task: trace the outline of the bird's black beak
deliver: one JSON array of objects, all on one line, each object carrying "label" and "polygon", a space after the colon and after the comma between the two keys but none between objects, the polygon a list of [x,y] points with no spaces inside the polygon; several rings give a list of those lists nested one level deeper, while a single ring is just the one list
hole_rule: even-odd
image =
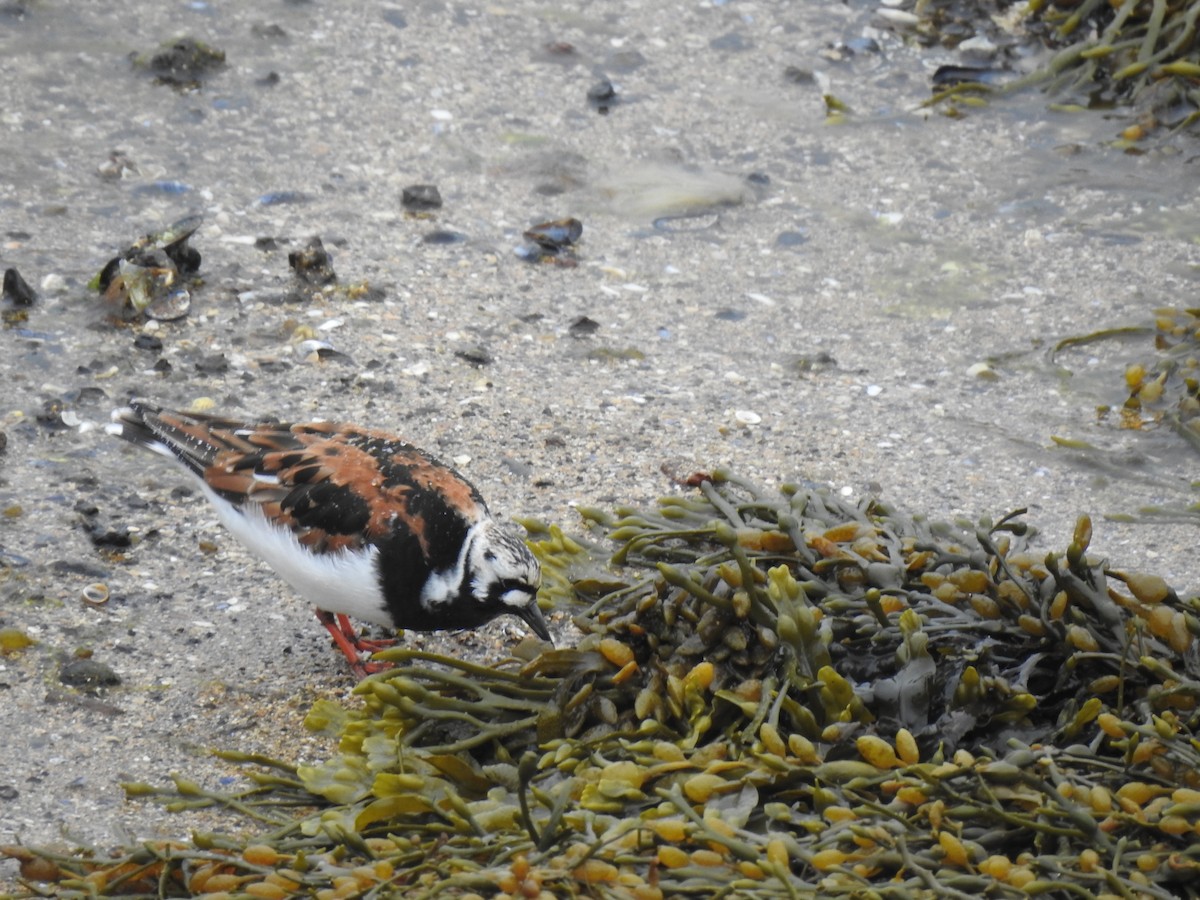
[{"label": "bird's black beak", "polygon": [[514,611],[532,630],[539,638],[552,644],[553,642],[547,623],[539,607],[535,597],[530,603]]}]

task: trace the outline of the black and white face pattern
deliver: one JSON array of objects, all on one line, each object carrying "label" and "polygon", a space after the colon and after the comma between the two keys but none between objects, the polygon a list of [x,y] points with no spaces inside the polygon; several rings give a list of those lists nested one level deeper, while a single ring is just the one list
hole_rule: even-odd
[{"label": "black and white face pattern", "polygon": [[467,580],[475,600],[496,614],[507,612],[521,617],[538,636],[545,640],[551,639],[545,621],[535,601],[541,577],[539,564],[515,529],[497,523],[489,519],[484,521],[472,538],[468,554]]}]

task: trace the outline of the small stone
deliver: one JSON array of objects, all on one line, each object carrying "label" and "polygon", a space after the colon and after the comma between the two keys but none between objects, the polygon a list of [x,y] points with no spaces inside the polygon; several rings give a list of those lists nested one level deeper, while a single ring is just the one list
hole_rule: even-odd
[{"label": "small stone", "polygon": [[51,273],[44,276],[40,284],[41,290],[47,294],[58,294],[64,292],[67,288],[66,280],[61,274],[55,273]]},{"label": "small stone", "polygon": [[205,357],[199,360],[195,364],[196,370],[202,374],[209,375],[218,375],[225,374],[229,369],[229,361],[223,353],[217,353]]},{"label": "small stone", "polygon": [[161,339],[151,334],[140,333],[135,337],[134,344],[135,348],[140,350],[157,353],[162,351],[163,347],[163,343]]},{"label": "small stone", "polygon": [[323,285],[337,282],[337,277],[332,267],[331,259],[320,238],[314,235],[302,250],[290,252],[287,261],[299,280],[310,285]]},{"label": "small stone", "polygon": [[478,345],[466,346],[455,351],[455,355],[473,365],[478,366],[482,366],[487,365],[493,362],[493,357],[486,349]]},{"label": "small stone", "polygon": [[595,104],[607,103],[614,99],[616,94],[613,84],[606,78],[598,81],[591,86],[587,92],[587,97],[589,101]]},{"label": "small stone", "polygon": [[65,685],[83,689],[115,686],[121,683],[121,679],[111,667],[90,658],[72,659],[63,665],[59,675],[60,682]]},{"label": "small stone", "polygon": [[999,373],[988,363],[984,362],[980,362],[970,366],[967,370],[967,374],[971,377],[983,380],[995,381],[999,379]]},{"label": "small stone", "polygon": [[750,410],[735,410],[734,415],[735,422],[742,426],[751,426],[760,424],[762,420],[760,415]]},{"label": "small stone", "polygon": [[792,65],[790,65],[784,68],[783,75],[785,80],[790,83],[800,85],[814,84],[815,80],[815,76],[811,70]]},{"label": "small stone", "polygon": [[415,184],[403,188],[402,195],[402,206],[406,209],[412,211],[426,211],[441,208],[443,203],[439,190],[434,184]]},{"label": "small stone", "polygon": [[37,295],[15,268],[8,268],[5,272],[3,278],[3,299],[13,303],[18,306],[31,306],[37,301]]},{"label": "small stone", "polygon": [[467,242],[468,238],[464,233],[442,229],[438,229],[428,233],[422,237],[422,243],[429,245],[449,245]]},{"label": "small stone", "polygon": [[602,115],[606,115],[609,111],[618,101],[617,93],[612,83],[606,78],[602,78],[587,90],[587,102]]},{"label": "small stone", "polygon": [[132,60],[135,67],[147,70],[156,77],[157,82],[181,89],[195,87],[210,74],[225,68],[225,52],[196,39],[185,36],[163,45],[157,52],[150,54],[134,54]]},{"label": "small stone", "polygon": [[587,336],[595,333],[600,327],[599,323],[586,316],[581,316],[572,321],[568,328],[570,335],[577,338]]}]

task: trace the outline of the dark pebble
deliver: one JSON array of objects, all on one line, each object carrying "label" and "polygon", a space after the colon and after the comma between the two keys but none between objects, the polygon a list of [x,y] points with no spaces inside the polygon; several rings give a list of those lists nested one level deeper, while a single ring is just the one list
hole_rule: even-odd
[{"label": "dark pebble", "polygon": [[807,242],[808,238],[805,233],[798,231],[785,231],[778,234],[775,242],[776,246],[783,247],[792,247],[799,246]]},{"label": "dark pebble", "polygon": [[68,560],[55,560],[50,567],[55,574],[76,575],[99,581],[105,580],[112,576],[110,571],[96,564],[84,561]]},{"label": "dark pebble", "polygon": [[68,408],[60,399],[50,399],[43,401],[41,409],[36,415],[37,422],[45,427],[58,429],[67,427],[62,419],[62,414]]},{"label": "dark pebble", "polygon": [[331,263],[331,258],[326,250],[320,237],[313,236],[303,249],[289,253],[288,259],[289,265],[301,281],[311,285],[323,285],[336,282],[337,278]]},{"label": "dark pebble", "polygon": [[4,272],[3,283],[3,298],[18,306],[31,306],[37,301],[37,295],[15,268],[9,268]]},{"label": "dark pebble", "polygon": [[226,373],[229,368],[229,364],[228,360],[223,353],[212,354],[199,360],[195,363],[195,367],[198,372],[208,375],[218,375]]},{"label": "dark pebble", "polygon": [[568,332],[574,337],[581,337],[594,334],[600,327],[599,323],[586,316],[581,316],[572,321],[568,328]]},{"label": "dark pebble", "polygon": [[492,363],[494,359],[490,353],[482,347],[477,345],[474,345],[454,351],[456,356],[476,366],[484,366]]},{"label": "dark pebble", "polygon": [[616,92],[611,82],[606,78],[602,78],[588,89],[586,96],[589,103],[601,114],[606,114],[612,106],[616,104],[617,100]]},{"label": "dark pebble", "polygon": [[446,230],[435,230],[423,236],[422,243],[433,245],[445,245],[463,243],[467,241],[467,235],[458,232]]},{"label": "dark pebble", "polygon": [[719,311],[714,315],[715,318],[722,321],[736,322],[744,320],[747,317],[747,313],[741,310],[727,308]]},{"label": "dark pebble", "polygon": [[83,529],[88,535],[93,545],[98,548],[125,549],[133,545],[127,526],[105,527],[102,523],[88,519],[82,522]]},{"label": "dark pebble", "polygon": [[605,78],[598,81],[589,88],[587,92],[587,98],[593,102],[606,102],[612,100],[616,95],[615,89],[610,80]]},{"label": "dark pebble", "polygon": [[19,796],[19,791],[14,787],[10,785],[0,785],[0,800],[11,801],[16,800]]},{"label": "dark pebble", "polygon": [[819,351],[812,354],[803,354],[795,356],[790,362],[791,368],[798,372],[804,373],[836,367],[837,363],[835,358],[825,351]]},{"label": "dark pebble", "polygon": [[162,351],[163,347],[163,341],[154,335],[144,333],[140,333],[135,338],[134,343],[134,347],[140,350],[157,353]]},{"label": "dark pebble", "polygon": [[783,75],[785,80],[790,83],[800,85],[805,85],[812,84],[816,81],[812,70],[790,65],[784,68]]},{"label": "dark pebble", "polygon": [[224,62],[224,53],[190,37],[183,37],[152,57],[149,66],[158,73],[176,73],[182,71],[192,72],[211,68]]},{"label": "dark pebble", "polygon": [[251,26],[251,34],[258,38],[266,40],[287,40],[287,33],[280,25],[272,23],[256,23]]},{"label": "dark pebble", "polygon": [[382,16],[383,20],[397,29],[403,29],[407,27],[408,23],[403,13],[400,9],[392,8],[387,8],[382,11]]},{"label": "dark pebble", "polygon": [[402,206],[406,209],[413,211],[426,211],[441,208],[444,202],[436,185],[428,184],[413,184],[405,187],[402,192]]},{"label": "dark pebble", "polygon": [[952,65],[944,65],[938,67],[932,75],[932,85],[937,88],[950,87],[966,83],[979,83],[993,85],[1000,84],[1009,73],[995,69]]},{"label": "dark pebble", "polygon": [[738,32],[730,32],[726,34],[713,39],[708,43],[711,49],[720,51],[737,52],[741,52],[750,49],[754,44]]},{"label": "dark pebble", "polygon": [[150,57],[148,64],[144,63],[145,57],[135,57],[135,63],[143,63],[155,75],[160,83],[182,88],[197,85],[201,79],[225,67],[225,54],[222,50],[212,47],[201,41],[186,36],[178,39]]},{"label": "dark pebble", "polygon": [[91,659],[72,659],[64,664],[60,670],[59,679],[62,684],[78,688],[91,688],[115,686],[121,683],[121,679],[109,666]]}]

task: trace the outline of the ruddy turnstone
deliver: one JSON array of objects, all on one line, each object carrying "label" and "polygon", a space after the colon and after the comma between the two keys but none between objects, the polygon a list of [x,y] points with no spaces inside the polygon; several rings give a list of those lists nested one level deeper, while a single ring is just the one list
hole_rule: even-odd
[{"label": "ruddy turnstone", "polygon": [[400,438],[384,432],[345,424],[250,422],[165,409],[142,399],[114,411],[107,432],[174,460],[193,474],[225,526],[316,608],[318,616],[360,677],[379,667],[363,661],[360,654],[391,642],[362,641],[346,616],[394,628],[429,630],[472,628],[507,612],[519,616],[543,641],[552,639],[536,600],[541,568],[519,535],[492,517],[477,489],[453,469]]}]

